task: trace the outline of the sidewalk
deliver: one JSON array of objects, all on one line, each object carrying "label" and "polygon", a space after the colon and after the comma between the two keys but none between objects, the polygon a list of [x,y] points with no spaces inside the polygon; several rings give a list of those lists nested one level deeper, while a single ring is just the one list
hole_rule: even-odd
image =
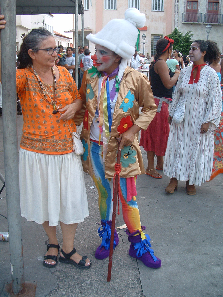
[{"label": "sidewalk", "polygon": [[[137,199],[140,211],[142,224],[147,227],[147,231],[151,238],[152,247],[158,257],[162,259],[162,268],[155,270],[145,267],[141,262],[129,257],[128,252],[129,244],[125,229],[118,229],[120,237],[120,242],[113,255],[112,277],[110,283],[107,282],[108,259],[101,261],[94,259],[94,252],[100,242],[97,232],[100,220],[97,202],[97,192],[90,177],[86,174],[86,184],[88,196],[90,215],[83,223],[79,224],[75,240],[75,247],[83,255],[87,255],[92,261],[92,266],[88,271],[83,271],[71,266],[60,263],[53,270],[43,267],[42,262],[46,249],[47,238],[41,226],[22,218],[22,233],[25,274],[25,280],[29,282],[35,282],[37,286],[36,296],[69,297],[89,297],[93,296],[102,297],[108,296],[115,297],[158,297],[183,296],[188,297],[223,296],[223,238],[222,234],[223,222],[223,175],[219,176],[211,182],[198,187],[196,196],[188,196],[185,192],[185,186],[183,182],[179,183],[178,191],[171,195],[166,195],[164,191],[165,187],[168,183],[168,178],[164,176],[160,181],[145,175],[138,177],[137,189],[138,193]],[[9,246],[9,242],[0,242],[0,296],[5,296],[3,289],[7,281],[11,283]],[[7,231],[7,213],[5,191],[1,194],[0,205],[0,231]],[[4,174],[2,128],[2,119],[0,116],[0,172]],[[21,136],[22,116],[17,116],[19,137]],[[124,222],[121,214],[116,221],[116,226],[123,226]],[[62,244],[62,234],[59,226],[57,230],[60,244]],[[144,160],[146,165],[146,155],[143,151]]]}]

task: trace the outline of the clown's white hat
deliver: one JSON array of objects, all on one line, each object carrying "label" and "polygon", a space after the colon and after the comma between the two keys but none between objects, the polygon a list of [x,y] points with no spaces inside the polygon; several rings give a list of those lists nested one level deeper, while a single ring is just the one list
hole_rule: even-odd
[{"label": "clown's white hat", "polygon": [[138,28],[144,27],[146,19],[145,15],[135,8],[128,8],[125,13],[125,19],[114,19],[108,22],[102,30],[95,34],[89,34],[86,38],[93,43],[103,46],[114,52],[123,58],[128,60],[132,57],[135,52],[135,45],[137,40],[138,34]]}]

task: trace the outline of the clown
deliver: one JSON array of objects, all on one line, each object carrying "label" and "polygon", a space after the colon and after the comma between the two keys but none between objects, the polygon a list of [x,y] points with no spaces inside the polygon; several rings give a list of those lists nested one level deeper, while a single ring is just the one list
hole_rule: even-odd
[{"label": "clown", "polygon": [[[140,129],[146,129],[154,117],[157,109],[147,77],[127,66],[134,52],[138,34],[138,28],[143,27],[145,23],[145,15],[140,13],[136,8],[130,8],[125,13],[125,19],[112,19],[99,33],[87,35],[87,39],[95,44],[97,59],[97,66],[87,70],[84,74],[80,93],[84,103],[81,116],[76,118],[77,124],[84,118],[82,137],[85,151],[82,159],[84,170],[90,174],[94,181],[98,191],[99,199],[99,207],[101,218],[101,226],[98,231],[102,241],[95,253],[96,259],[106,259],[109,255],[111,228],[112,200],[112,181],[115,171],[115,166],[118,148],[118,140],[120,141],[121,159],[120,187],[121,189],[120,198],[122,205],[123,217],[128,229],[128,238],[131,243],[129,251],[129,255],[140,260],[148,267],[157,268],[161,267],[161,260],[157,258],[151,248],[150,238],[142,231],[146,228],[141,226],[140,217],[136,199],[136,179],[137,175],[144,173],[143,162],[137,136]],[[114,248],[118,245],[119,241],[118,235],[115,230]],[[141,113],[138,111],[142,108]]]}]

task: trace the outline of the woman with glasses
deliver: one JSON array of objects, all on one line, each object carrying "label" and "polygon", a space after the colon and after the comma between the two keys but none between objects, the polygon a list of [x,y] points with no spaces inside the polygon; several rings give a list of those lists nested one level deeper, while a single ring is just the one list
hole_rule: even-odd
[{"label": "woman with glasses", "polygon": [[166,189],[166,193],[174,193],[178,185],[178,181],[186,181],[186,191],[188,195],[196,195],[196,190],[195,185],[200,185],[204,182],[209,180],[212,172],[214,145],[214,131],[218,125],[220,120],[222,102],[220,85],[218,77],[214,69],[207,65],[211,60],[213,55],[208,41],[197,40],[192,43],[189,53],[190,59],[194,64],[181,70],[173,100],[169,111],[171,124],[164,164],[164,173],[171,178],[169,184]]},{"label": "woman with glasses", "polygon": [[[91,262],[86,256],[82,257],[77,253],[73,245],[76,230],[78,223],[83,221],[89,214],[83,171],[80,157],[73,152],[72,132],[77,130],[73,119],[75,114],[82,107],[82,102],[73,79],[65,68],[54,66],[57,56],[55,39],[49,31],[41,28],[32,30],[23,40],[18,57],[18,66],[16,77],[17,92],[22,106],[23,116],[23,132],[20,145],[19,158],[20,193],[21,215],[29,221],[34,221],[43,226],[49,239],[43,265],[49,268],[55,267],[58,261],[59,245],[56,234],[56,227],[60,221],[63,237],[63,244],[60,254],[59,261],[65,263],[74,265],[80,268],[90,268]],[[0,25],[4,26],[4,21],[0,21]]]}]

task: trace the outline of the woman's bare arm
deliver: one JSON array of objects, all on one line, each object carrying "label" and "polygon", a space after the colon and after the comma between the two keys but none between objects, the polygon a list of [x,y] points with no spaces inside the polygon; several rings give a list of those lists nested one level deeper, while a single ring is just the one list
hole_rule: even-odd
[{"label": "woman's bare arm", "polygon": [[168,89],[172,88],[176,83],[178,79],[180,72],[180,70],[176,69],[175,73],[173,77],[170,77],[169,73],[169,69],[165,61],[163,60],[158,60],[155,65],[154,68],[155,72],[159,75],[164,86]]}]

